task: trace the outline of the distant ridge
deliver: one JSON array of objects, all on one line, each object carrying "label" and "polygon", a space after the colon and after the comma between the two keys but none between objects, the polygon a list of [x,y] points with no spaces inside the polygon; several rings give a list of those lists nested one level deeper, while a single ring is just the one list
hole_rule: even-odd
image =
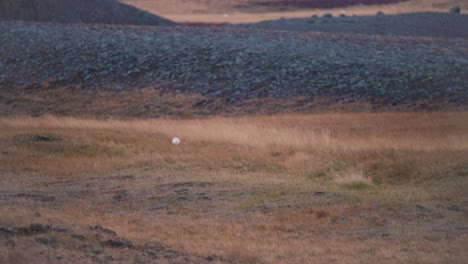
[{"label": "distant ridge", "polygon": [[120,24],[139,25],[150,25],[167,26],[175,24],[168,20],[136,8],[119,2],[115,0],[0,0],[0,20],[15,20],[30,21],[51,22],[74,23]]},{"label": "distant ridge", "polygon": [[252,4],[254,5],[268,6],[275,7],[285,7],[308,8],[336,8],[352,6],[361,5],[376,5],[396,3],[408,1],[409,0],[260,0]]}]

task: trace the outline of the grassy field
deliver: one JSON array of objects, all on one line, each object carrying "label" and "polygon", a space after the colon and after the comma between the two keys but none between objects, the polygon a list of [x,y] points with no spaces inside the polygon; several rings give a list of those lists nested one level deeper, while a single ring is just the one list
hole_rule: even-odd
[{"label": "grassy field", "polygon": [[[468,241],[468,198],[466,190],[468,176],[468,112],[445,113],[367,113],[255,116],[178,120],[158,119],[136,120],[98,120],[47,116],[35,118],[15,117],[0,119],[0,224],[14,226],[38,223],[74,228],[76,232],[87,226],[100,225],[114,230],[119,236],[141,244],[157,241],[193,256],[209,256],[215,262],[254,263],[360,263],[364,262],[463,263],[468,256],[466,245]],[[0,249],[0,262],[37,260],[35,253],[23,253],[20,245],[10,250]],[[72,243],[71,239],[58,234],[56,238],[63,246]],[[170,140],[174,135],[181,138],[181,145],[171,145]],[[47,248],[49,255],[62,249]],[[26,243],[18,238],[16,244]]]}]

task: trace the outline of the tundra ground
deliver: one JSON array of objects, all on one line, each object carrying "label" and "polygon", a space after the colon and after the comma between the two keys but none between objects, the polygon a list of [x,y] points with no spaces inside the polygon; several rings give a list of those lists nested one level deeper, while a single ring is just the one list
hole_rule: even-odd
[{"label": "tundra ground", "polygon": [[[468,112],[447,113],[365,113],[257,116],[178,120],[155,119],[139,120],[103,120],[56,117],[13,117],[0,119],[0,262],[27,263],[38,261],[50,263],[68,261],[84,263],[117,261],[143,263],[157,259],[163,263],[309,263],[320,262],[359,263],[366,262],[463,263],[468,256],[465,248],[468,241],[468,198],[466,190],[468,176]],[[170,140],[174,135],[181,138],[181,145],[171,145]]]}]

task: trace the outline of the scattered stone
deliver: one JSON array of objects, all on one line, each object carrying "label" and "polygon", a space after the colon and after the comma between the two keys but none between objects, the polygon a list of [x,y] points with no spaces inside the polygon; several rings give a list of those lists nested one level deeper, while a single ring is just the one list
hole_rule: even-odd
[{"label": "scattered stone", "polygon": [[195,182],[188,181],[190,182],[179,182],[172,185],[172,187],[177,188],[181,188],[196,187],[205,188],[210,187],[214,184],[210,182]]},{"label": "scattered stone", "polygon": [[44,233],[50,230],[50,227],[48,226],[37,223],[32,223],[29,228],[30,229],[32,233]]},{"label": "scattered stone", "polygon": [[460,6],[456,5],[456,6],[451,7],[449,11],[451,13],[455,14],[459,14],[461,13],[461,9]]},{"label": "scattered stone", "polygon": [[40,194],[22,193],[18,193],[15,197],[29,199],[34,201],[37,202],[43,202],[47,203],[55,201],[55,197],[53,196],[44,195]]},{"label": "scattered stone", "polygon": [[62,228],[58,227],[59,228],[52,228],[52,231],[60,233],[64,233],[68,231],[66,228]]},{"label": "scattered stone", "polygon": [[430,209],[421,205],[416,205],[416,208],[419,213],[430,213],[431,211]]},{"label": "scattered stone", "polygon": [[40,236],[34,239],[40,243],[45,245],[49,245],[56,246],[57,244],[57,239],[53,237],[44,236]]},{"label": "scattered stone", "polygon": [[82,241],[86,240],[86,237],[83,235],[82,234],[72,233],[70,236],[74,238]]},{"label": "scattered stone", "polygon": [[60,137],[53,136],[49,135],[41,134],[38,134],[34,135],[21,135],[15,136],[15,140],[22,142],[48,142],[59,141],[64,140]]},{"label": "scattered stone", "polygon": [[10,227],[0,225],[0,234],[3,234],[9,236],[13,236],[17,234],[17,230],[16,230],[12,228],[8,228]]},{"label": "scattered stone", "polygon": [[116,238],[118,239],[111,239],[104,241],[101,242],[101,246],[102,245],[106,247],[119,248],[134,248],[133,244],[129,241],[125,239],[121,238]]},{"label": "scattered stone", "polygon": [[116,236],[117,235],[116,232],[110,229],[101,227],[102,226],[97,225],[93,227],[90,227],[90,230],[97,231],[99,231],[107,234]]},{"label": "scattered stone", "polygon": [[89,81],[93,76],[93,74],[89,74],[87,75],[83,78],[83,80],[84,82]]},{"label": "scattered stone", "polygon": [[116,202],[121,202],[127,200],[129,195],[128,194],[126,190],[122,190],[124,191],[119,191],[117,194],[112,197],[112,201],[113,200]]},{"label": "scattered stone", "polygon": [[79,250],[86,252],[90,252],[94,254],[101,254],[102,252],[102,250],[91,245],[88,245],[84,244],[79,247]]},{"label": "scattered stone", "polygon": [[31,141],[42,142],[58,141],[62,140],[61,138],[45,135],[34,135],[33,137],[32,135]]},{"label": "scattered stone", "polygon": [[28,227],[21,227],[16,229],[19,236],[20,235],[26,235],[26,236],[30,235],[47,233],[50,229],[50,227],[48,226],[37,223],[33,223]]},{"label": "scattered stone", "polygon": [[449,206],[446,208],[450,211],[458,212],[462,211],[460,207],[460,206],[454,204]]}]

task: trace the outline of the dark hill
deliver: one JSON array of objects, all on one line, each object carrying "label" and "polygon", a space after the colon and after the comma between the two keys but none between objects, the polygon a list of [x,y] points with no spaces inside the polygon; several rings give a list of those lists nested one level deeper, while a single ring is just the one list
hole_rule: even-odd
[{"label": "dark hill", "polygon": [[327,32],[357,34],[377,35],[419,37],[456,38],[468,38],[468,31],[466,25],[468,25],[468,15],[463,14],[435,13],[428,12],[426,13],[413,13],[393,15],[355,16],[323,17],[297,18],[273,20],[250,24],[240,25],[239,26],[259,29],[301,31],[320,32]]},{"label": "dark hill", "polygon": [[174,24],[171,21],[114,0],[0,0],[0,20],[12,20],[35,21],[48,22],[83,23],[123,24],[144,25],[160,25],[162,26]]}]

